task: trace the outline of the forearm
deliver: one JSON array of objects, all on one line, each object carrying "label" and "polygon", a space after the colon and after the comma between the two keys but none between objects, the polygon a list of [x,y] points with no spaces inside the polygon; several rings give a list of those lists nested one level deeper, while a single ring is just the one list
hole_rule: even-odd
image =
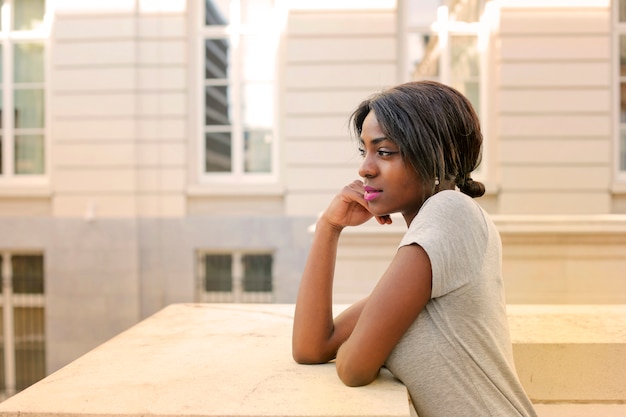
[{"label": "forearm", "polygon": [[309,256],[303,273],[297,300],[294,322],[292,348],[294,359],[301,363],[322,363],[334,359],[340,346],[351,334],[362,309],[364,302],[357,303],[333,320],[332,301],[333,281],[339,237],[344,227],[357,226],[364,223],[372,217],[363,198],[363,182],[358,180],[346,186],[333,199],[317,224]]},{"label": "forearm", "polygon": [[341,229],[332,226],[321,219],[317,224],[310,252],[303,273],[298,294],[294,319],[292,348],[294,359],[302,363],[322,363],[333,359],[341,342],[336,340],[335,325],[333,321],[332,302],[332,290],[337,248]]}]

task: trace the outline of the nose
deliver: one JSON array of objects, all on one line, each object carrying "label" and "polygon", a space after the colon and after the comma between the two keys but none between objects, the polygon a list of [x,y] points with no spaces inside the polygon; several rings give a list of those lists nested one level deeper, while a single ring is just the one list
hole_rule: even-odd
[{"label": "nose", "polygon": [[359,176],[363,178],[371,178],[376,175],[377,169],[374,157],[371,153],[366,153],[361,164],[359,168]]}]

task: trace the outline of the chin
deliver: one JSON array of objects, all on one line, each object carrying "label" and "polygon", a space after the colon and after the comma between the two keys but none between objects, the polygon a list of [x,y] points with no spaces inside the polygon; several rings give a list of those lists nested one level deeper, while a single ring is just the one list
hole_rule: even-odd
[{"label": "chin", "polygon": [[388,211],[372,209],[370,206],[369,210],[374,216],[379,217],[385,216],[389,216],[394,213],[396,212],[392,211]]}]

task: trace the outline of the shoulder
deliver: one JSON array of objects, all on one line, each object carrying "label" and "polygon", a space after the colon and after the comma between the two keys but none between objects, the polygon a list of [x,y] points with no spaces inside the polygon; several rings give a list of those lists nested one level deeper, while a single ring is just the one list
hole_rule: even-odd
[{"label": "shoulder", "polygon": [[470,197],[458,191],[451,190],[438,192],[427,200],[411,223],[407,232],[403,238],[400,246],[414,244],[421,246],[429,257],[432,273],[432,297],[436,298],[449,293],[471,282],[477,275],[483,263],[484,258],[490,243],[490,236],[494,229],[489,226],[490,221],[480,205]]},{"label": "shoulder", "polygon": [[453,190],[444,190],[435,194],[426,200],[423,205],[421,211],[427,208],[431,208],[434,206],[438,208],[445,208],[449,207],[452,208],[472,210],[477,208],[478,206],[474,199],[459,191]]},{"label": "shoulder", "polygon": [[442,239],[443,243],[450,244],[452,240],[461,239],[468,234],[474,235],[481,239],[487,236],[489,232],[488,217],[482,208],[475,200],[459,191],[447,190],[438,193],[427,199],[411,223],[402,244],[413,243],[420,243],[415,240],[434,239]]},{"label": "shoulder", "polygon": [[475,220],[479,221],[484,220],[485,214],[479,204],[472,198],[459,191],[448,190],[444,190],[432,196],[426,200],[411,225],[426,221],[431,222],[442,222],[446,224],[450,223],[454,224],[460,222],[465,223]]}]

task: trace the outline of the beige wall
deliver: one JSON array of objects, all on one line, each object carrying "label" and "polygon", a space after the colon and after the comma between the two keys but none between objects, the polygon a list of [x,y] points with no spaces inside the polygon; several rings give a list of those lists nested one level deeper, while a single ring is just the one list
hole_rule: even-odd
[{"label": "beige wall", "polygon": [[[198,185],[195,157],[198,153],[193,106],[197,96],[193,55],[197,1],[177,12],[161,13],[137,12],[131,7],[104,13],[96,8],[73,9],[70,2],[61,2],[55,16],[50,44],[49,87],[49,122],[50,186],[26,198],[15,191],[2,190],[4,214],[36,213],[65,217],[183,216],[187,213],[230,213],[229,206],[237,207],[237,212],[254,214],[254,207],[245,202],[254,199],[261,213],[292,216],[317,215],[341,185],[357,177],[359,159],[349,132],[348,116],[362,98],[397,82],[399,28],[395,11],[293,11],[289,14],[281,59],[280,86],[281,179],[275,186],[238,193]],[[487,120],[482,121],[488,134],[488,193],[482,204],[493,214],[586,214],[622,211],[622,196],[611,192],[613,180],[613,153],[610,12],[608,7],[543,9],[507,7],[505,1],[490,46]]]},{"label": "beige wall", "polygon": [[348,123],[349,116],[359,103],[372,93],[396,84],[397,47],[395,11],[339,11],[331,13],[324,11],[292,11],[289,16],[285,53],[285,74],[283,87],[283,110],[284,176],[286,184],[285,204],[287,216],[317,215],[342,186],[358,178],[358,166],[360,159],[357,152],[357,144],[351,136]]},{"label": "beige wall", "polygon": [[51,167],[52,215],[63,217],[100,216],[104,217],[155,216],[182,216],[185,212],[185,198],[188,131],[187,126],[188,29],[185,10],[166,13],[135,12],[134,7],[123,8],[123,2],[118,2],[120,8],[104,12],[95,4],[91,7],[61,1],[55,12],[50,43],[49,88],[49,120]]},{"label": "beige wall", "polygon": [[[612,216],[492,215],[493,219],[501,235],[503,246],[502,268],[507,300],[511,304],[626,304],[626,216]],[[337,302],[350,303],[368,295],[391,260],[406,228],[402,218],[395,217],[393,225],[382,227],[373,222],[361,227],[346,229],[341,238],[337,261],[334,294]]]},{"label": "beige wall", "polygon": [[611,212],[611,186],[613,170],[612,105],[610,9],[604,5],[600,7],[519,8],[502,6],[499,27],[494,44],[498,58],[496,64],[496,106],[491,114],[497,119],[497,131],[500,191],[498,212],[506,214],[602,214]]}]

